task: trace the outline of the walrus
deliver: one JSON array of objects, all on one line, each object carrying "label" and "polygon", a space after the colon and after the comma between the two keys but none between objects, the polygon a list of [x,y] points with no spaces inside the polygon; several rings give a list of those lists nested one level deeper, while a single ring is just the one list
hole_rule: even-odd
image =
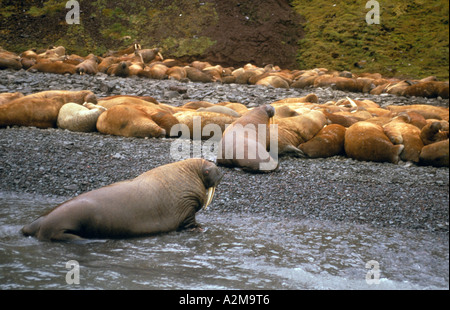
[{"label": "walrus", "polygon": [[400,154],[404,148],[403,144],[394,145],[385,134],[383,128],[379,125],[364,121],[361,121],[354,124],[347,129],[345,136],[344,148],[348,157],[362,161],[368,161],[398,163]]},{"label": "walrus", "polygon": [[338,124],[343,126],[347,128],[356,123],[360,120],[352,116],[336,114],[330,112],[324,109],[323,113],[331,124]]},{"label": "walrus", "polygon": [[97,100],[96,96],[92,91],[86,90],[77,91],[57,90],[49,90],[31,94],[24,97],[22,99],[33,98],[52,98],[59,97],[63,99],[65,103],[73,102],[75,103],[82,104],[86,102],[97,104]]},{"label": "walrus", "polygon": [[[276,131],[270,125],[270,121],[275,113],[275,109],[270,105],[264,105],[253,109],[243,115],[226,128],[223,134],[219,147],[217,158],[217,164],[230,167],[238,167],[250,172],[269,172],[278,169],[278,144],[277,139],[272,139],[271,133]],[[270,154],[268,151],[270,145]]]},{"label": "walrus", "polygon": [[220,102],[214,105],[221,106],[225,106],[232,109],[241,115],[242,115],[248,112],[249,110],[246,106],[240,103],[232,102]]},{"label": "walrus", "polygon": [[314,158],[324,158],[338,155],[342,155],[344,152],[344,142],[346,129],[344,126],[336,124],[332,124],[323,128],[310,140],[306,142],[299,145],[298,147],[307,157]]},{"label": "walrus", "polygon": [[383,129],[387,137],[395,144],[400,144],[404,145],[404,149],[400,154],[400,158],[404,161],[419,162],[419,156],[424,145],[420,136],[421,130],[415,126],[409,123],[410,119],[408,115],[396,116],[391,122],[390,122],[383,126]]},{"label": "walrus", "polygon": [[314,137],[326,124],[327,120],[322,112],[314,110],[310,110],[303,114],[296,116],[285,118],[277,118],[273,120],[278,126],[278,149],[279,155],[291,155],[301,157],[305,157],[302,151],[298,149],[299,145],[308,141]]},{"label": "walrus", "polygon": [[[172,126],[178,123],[178,120],[169,112],[159,109],[147,106],[131,104],[120,104],[107,109],[107,110],[100,115],[97,121],[97,130],[102,133],[106,134],[129,137],[145,138],[148,137],[164,137],[169,133]],[[167,127],[163,128],[162,122],[163,124],[169,123]],[[168,122],[165,121],[167,117],[170,118]]]},{"label": "walrus", "polygon": [[74,65],[65,63],[61,61],[57,61],[53,62],[41,62],[37,63],[29,68],[27,71],[34,72],[41,72],[59,74],[76,74],[77,72],[77,67]]},{"label": "walrus", "polygon": [[437,167],[449,167],[449,139],[445,140],[434,143],[424,146],[420,154],[419,160],[419,164],[424,165],[429,165]]},{"label": "walrus", "polygon": [[150,66],[146,66],[143,71],[140,71],[137,75],[140,77],[144,77],[152,79],[160,79],[160,80],[169,78],[168,77],[167,72],[169,68],[163,64],[161,63],[152,63]]},{"label": "walrus", "polygon": [[447,130],[443,130],[443,126],[441,122],[437,121],[435,121],[426,125],[421,129],[420,133],[420,137],[425,145],[431,144],[437,142],[448,139],[449,137],[449,132],[447,128]]},{"label": "walrus", "polygon": [[200,108],[195,111],[200,112],[212,112],[224,114],[234,117],[239,117],[242,115],[240,114],[234,110],[226,106],[215,105],[213,106],[204,108]]},{"label": "walrus", "polygon": [[188,79],[193,82],[200,82],[205,83],[214,82],[213,78],[208,72],[204,72],[198,69],[193,67],[185,66],[184,68],[186,72],[187,76]]},{"label": "walrus", "polygon": [[445,107],[434,106],[423,104],[414,104],[412,105],[398,106],[392,105],[385,107],[389,110],[395,113],[406,112],[415,112],[420,114],[426,119],[431,119],[444,120],[449,121],[449,108]]},{"label": "walrus", "polygon": [[117,95],[119,96],[115,96],[99,99],[98,104],[108,109],[114,106],[124,104],[145,106],[153,108],[157,108],[169,112],[173,114],[176,110],[175,108],[169,105],[164,104],[160,103],[155,99],[149,96],[145,96],[141,97],[137,96],[121,95]]},{"label": "walrus", "polygon": [[49,98],[27,98],[27,96],[14,100],[0,106],[0,127],[13,126],[15,125],[20,126],[31,126],[39,128],[52,128],[56,127],[57,119],[60,108],[66,103],[61,97]]},{"label": "walrus", "polygon": [[[226,114],[215,112],[193,110],[191,111],[179,111],[173,115],[178,120],[179,124],[185,124],[189,130],[189,138],[196,140],[208,140],[206,139],[220,140],[227,125],[231,124],[238,118]],[[179,134],[179,131],[182,131],[182,127],[177,128],[173,127],[173,132],[175,136]],[[186,139],[188,132],[183,132]],[[217,125],[213,127],[212,124]],[[210,131],[207,129],[213,129]]]},{"label": "walrus", "polygon": [[98,65],[98,71],[106,74],[110,66],[118,62],[119,61],[118,58],[111,56],[107,57],[105,57]]},{"label": "walrus", "polygon": [[256,84],[257,85],[271,86],[275,88],[282,88],[289,89],[289,83],[284,79],[278,76],[275,76],[271,75],[266,77],[265,77],[257,81]]},{"label": "walrus", "polygon": [[142,56],[143,60],[144,63],[148,63],[152,61],[158,56],[162,60],[164,59],[160,52],[159,48],[155,48],[151,49],[143,49],[139,50],[139,52]]},{"label": "walrus", "polygon": [[22,65],[19,56],[11,52],[6,51],[2,51],[0,47],[0,70],[9,69],[19,70],[22,69]]},{"label": "walrus", "polygon": [[305,76],[301,76],[290,85],[293,88],[300,88],[313,87],[316,79],[319,77],[317,76],[312,76],[309,75]]},{"label": "walrus", "polygon": [[119,63],[113,64],[109,66],[106,72],[108,75],[112,75],[122,77],[128,77],[130,74],[129,65],[130,67],[131,63],[132,62],[122,61]]},{"label": "walrus", "polygon": [[0,105],[4,104],[19,98],[24,97],[24,95],[23,94],[19,92],[14,92],[16,93],[0,93]]},{"label": "walrus", "polygon": [[31,236],[43,241],[73,241],[85,239],[110,239],[138,237],[189,229],[201,229],[195,218],[197,212],[206,208],[212,201],[215,190],[223,175],[216,165],[203,159],[188,159],[183,161],[165,165],[148,171],[133,179],[119,182],[82,194],[61,204],[21,229],[22,235]]},{"label": "walrus", "polygon": [[187,79],[187,76],[186,71],[183,67],[177,66],[173,66],[168,69],[166,73],[169,79],[174,79],[179,81],[183,81]]},{"label": "walrus", "polygon": [[107,108],[90,103],[86,103],[82,105],[75,103],[67,103],[62,106],[59,112],[57,120],[57,126],[60,128],[65,129],[76,132],[92,132],[96,131],[96,125],[98,118]]},{"label": "walrus", "polygon": [[98,59],[95,55],[91,54],[89,55],[88,55],[84,61],[77,65],[76,66],[77,70],[76,68],[77,73],[82,74],[87,74],[94,75],[98,73]]},{"label": "walrus", "polygon": [[449,99],[449,82],[429,81],[424,81],[411,85],[404,90],[403,95],[406,96],[417,96],[431,98],[435,98],[439,96],[444,99]]}]

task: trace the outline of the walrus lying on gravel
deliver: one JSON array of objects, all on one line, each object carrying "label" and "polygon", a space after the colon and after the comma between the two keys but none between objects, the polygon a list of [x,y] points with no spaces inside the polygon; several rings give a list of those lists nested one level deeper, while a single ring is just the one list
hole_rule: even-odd
[{"label": "walrus lying on gravel", "polygon": [[31,126],[39,128],[51,128],[56,127],[59,111],[65,103],[64,99],[60,97],[50,98],[29,98],[26,96],[21,98],[14,100],[0,106],[0,128],[8,126]]},{"label": "walrus lying on gravel", "polygon": [[59,128],[65,129],[76,132],[92,132],[96,131],[96,125],[99,115],[105,111],[106,111],[106,108],[90,103],[86,103],[82,105],[74,103],[67,103],[61,107],[58,115],[57,124]]},{"label": "walrus lying on gravel", "polygon": [[134,179],[120,182],[82,194],[58,206],[22,228],[22,233],[26,236],[34,236],[40,240],[57,241],[69,241],[90,238],[121,238],[142,236],[186,229],[199,229],[200,225],[195,221],[195,215],[199,210],[204,209],[211,203],[216,187],[222,178],[222,174],[217,166],[212,163],[202,159],[189,159],[182,161],[162,166],[146,172]]},{"label": "walrus lying on gravel", "polygon": [[59,111],[64,104],[72,102],[73,103],[82,104],[86,102],[97,103],[96,95],[90,91],[74,91],[54,90],[52,91],[45,91],[32,94],[18,98],[0,106],[0,127],[13,126],[34,126],[40,128],[56,127]]},{"label": "walrus lying on gravel", "polygon": [[170,129],[175,125],[178,124],[178,120],[168,111],[150,106],[127,104],[119,104],[109,108],[99,116],[96,125],[99,132],[106,134],[128,137],[135,137],[139,138],[152,137],[164,137],[170,133]]},{"label": "walrus lying on gravel", "polygon": [[380,125],[374,124],[369,122],[361,121],[349,127],[346,132],[344,145],[345,151],[348,157],[358,160],[365,161],[388,162],[397,164],[400,158],[399,156],[405,147],[401,144],[395,145],[391,142]]},{"label": "walrus lying on gravel", "polygon": [[[218,164],[231,167],[240,167],[247,171],[254,172],[269,172],[278,169],[278,137],[272,140],[270,121],[275,113],[275,109],[270,105],[264,105],[249,111],[230,125],[226,129],[219,144],[219,149],[217,159]],[[268,150],[270,145],[270,154]]]}]

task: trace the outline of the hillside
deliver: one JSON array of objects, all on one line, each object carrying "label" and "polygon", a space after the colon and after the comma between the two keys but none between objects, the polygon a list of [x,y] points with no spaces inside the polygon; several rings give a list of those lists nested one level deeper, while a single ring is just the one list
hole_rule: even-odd
[{"label": "hillside", "polygon": [[[435,75],[442,79],[448,79],[449,73],[449,2],[437,0],[413,0],[409,1],[399,0],[394,1],[380,0],[380,24],[367,25],[366,14],[371,10],[365,8],[366,1],[330,1],[324,0],[316,1],[294,0],[292,3],[296,11],[302,14],[308,22],[304,23],[306,36],[299,42],[298,62],[300,66],[309,68],[318,66],[340,70],[379,72],[387,76],[423,77],[430,75]],[[354,64],[359,62],[363,69],[356,69]]]},{"label": "hillside", "polygon": [[92,1],[80,0],[80,24],[68,25],[65,20],[68,11],[65,7],[66,1],[54,0],[30,0],[20,1],[0,0],[0,47],[19,53],[30,48],[45,48],[51,45],[64,45],[70,53],[85,55],[92,53],[100,55],[111,49],[117,49],[138,42],[145,48],[160,46],[165,56],[180,58],[189,61],[196,59],[229,66],[240,66],[249,62],[262,66],[271,63],[290,69],[322,67],[357,72],[379,72],[387,76],[401,76],[419,78],[434,75],[441,79],[448,80],[449,51],[448,38],[448,1],[400,0],[394,1],[380,0],[381,24],[368,25],[365,21],[366,12],[365,1],[345,1],[271,0],[239,1],[199,0],[195,1],[185,0]]}]

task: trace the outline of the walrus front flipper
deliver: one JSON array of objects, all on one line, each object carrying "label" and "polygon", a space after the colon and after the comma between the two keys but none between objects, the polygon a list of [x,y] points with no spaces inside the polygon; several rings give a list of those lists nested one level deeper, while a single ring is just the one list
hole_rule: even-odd
[{"label": "walrus front flipper", "polygon": [[25,236],[33,236],[33,237],[37,236],[38,233],[40,229],[42,218],[43,217],[40,217],[34,221],[30,224],[26,225],[21,229],[21,233]]},{"label": "walrus front flipper", "polygon": [[282,152],[282,155],[288,156],[292,156],[300,158],[306,158],[308,157],[303,151],[298,148],[291,145],[287,145]]}]

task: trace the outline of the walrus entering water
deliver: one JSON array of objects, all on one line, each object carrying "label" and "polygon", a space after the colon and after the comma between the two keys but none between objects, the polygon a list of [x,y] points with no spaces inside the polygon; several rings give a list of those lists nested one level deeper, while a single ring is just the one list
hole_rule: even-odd
[{"label": "walrus entering water", "polygon": [[203,159],[190,159],[162,166],[146,172],[134,179],[120,182],[82,194],[58,206],[22,228],[22,233],[26,236],[34,236],[40,240],[59,241],[68,241],[89,238],[121,238],[143,236],[179,230],[197,228],[201,227],[195,222],[195,215],[200,209],[205,208],[211,203],[215,189],[222,177],[222,173],[216,165]]}]

